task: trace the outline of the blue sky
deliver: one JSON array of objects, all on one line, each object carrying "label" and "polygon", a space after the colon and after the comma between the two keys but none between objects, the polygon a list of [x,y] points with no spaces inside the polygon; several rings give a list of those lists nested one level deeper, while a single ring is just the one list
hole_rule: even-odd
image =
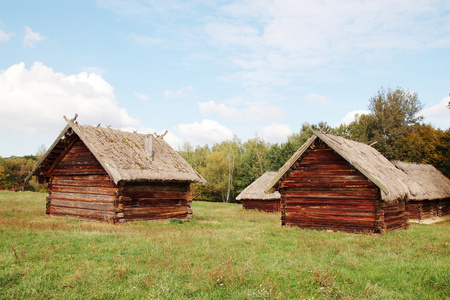
[{"label": "blue sky", "polygon": [[367,111],[368,101],[382,87],[401,88],[417,93],[424,106],[424,122],[443,129],[450,127],[450,110],[445,107],[450,100],[450,2],[433,0],[347,1],[272,1],[268,0],[230,1],[162,1],[139,0],[25,1],[0,1],[0,156],[35,154],[42,143],[48,148],[65,125],[63,114],[71,118],[77,112],[79,124],[101,125],[147,133],[169,131],[165,138],[176,150],[185,140],[194,145],[213,144],[236,136],[244,141],[257,135],[269,142],[284,142],[289,134],[299,131],[302,124],[324,121],[333,126],[352,119],[354,113]]}]

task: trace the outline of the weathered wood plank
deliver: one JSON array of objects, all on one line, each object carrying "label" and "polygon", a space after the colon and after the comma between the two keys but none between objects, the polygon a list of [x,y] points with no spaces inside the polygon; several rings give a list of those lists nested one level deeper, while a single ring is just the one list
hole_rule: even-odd
[{"label": "weathered wood plank", "polygon": [[340,214],[336,212],[318,212],[314,213],[310,211],[306,212],[294,212],[286,211],[286,218],[303,219],[330,220],[345,220],[350,221],[348,220],[369,221],[375,221],[375,214],[355,213],[350,213]]},{"label": "weathered wood plank", "polygon": [[91,210],[110,211],[115,211],[115,209],[113,203],[97,202],[80,201],[74,200],[65,200],[53,199],[51,203],[52,207],[63,207],[72,208],[87,209]]},{"label": "weathered wood plank", "polygon": [[187,212],[186,206],[182,207],[177,207],[173,206],[169,207],[161,206],[156,206],[154,207],[124,207],[123,210],[124,215],[136,215],[149,214],[156,213],[160,214],[160,213],[181,212]]},{"label": "weathered wood plank", "polygon": [[53,184],[55,185],[64,186],[76,186],[95,187],[99,187],[116,188],[116,186],[113,181],[109,180],[102,180],[80,179],[66,179],[63,177],[58,177],[53,180]]},{"label": "weathered wood plank", "polygon": [[68,186],[55,185],[54,184],[52,188],[54,192],[73,193],[91,194],[106,195],[114,196],[116,193],[116,188],[96,187],[73,186]]},{"label": "weathered wood plank", "polygon": [[319,213],[321,212],[326,213],[339,214],[343,214],[347,216],[354,214],[360,214],[375,215],[375,207],[357,207],[349,206],[319,205],[313,206],[297,205],[295,206],[290,206],[286,209],[286,213],[291,212]]},{"label": "weathered wood plank", "polygon": [[75,208],[59,207],[55,206],[51,206],[50,209],[50,215],[71,216],[78,216],[88,218],[92,218],[100,220],[112,220],[115,215],[115,212],[109,211],[92,210]]},{"label": "weathered wood plank", "polygon": [[[171,207],[175,207],[185,205],[188,203],[187,199],[177,198],[172,199],[168,198],[139,198],[137,201],[137,206],[139,207],[154,206]],[[131,206],[133,202],[131,198],[123,198],[122,202],[124,206]]]},{"label": "weathered wood plank", "polygon": [[176,198],[180,199],[183,198],[187,198],[187,191],[174,191],[176,192],[168,191],[150,191],[136,192],[124,191],[123,193],[124,197],[137,198],[154,198],[159,199],[172,198],[170,199]]},{"label": "weathered wood plank", "polygon": [[245,209],[251,210],[251,209],[268,212],[275,212],[280,211],[280,209],[279,200],[243,200],[242,202],[244,210]]},{"label": "weathered wood plank", "polygon": [[181,192],[185,192],[189,189],[189,185],[177,184],[163,184],[159,185],[151,184],[141,184],[139,185],[127,184],[125,189],[124,192],[129,193],[137,192],[158,191],[166,191]]},{"label": "weathered wood plank", "polygon": [[176,212],[158,213],[150,213],[140,214],[136,213],[132,214],[125,214],[124,212],[124,218],[126,221],[137,220],[150,220],[157,219],[178,218],[187,218],[188,216],[188,212],[186,211],[180,211]]},{"label": "weathered wood plank", "polygon": [[71,200],[75,199],[78,201],[98,202],[102,202],[106,203],[110,202],[114,202],[115,198],[115,196],[111,195],[91,194],[79,193],[57,192],[53,192],[50,196],[54,199],[67,200]]}]

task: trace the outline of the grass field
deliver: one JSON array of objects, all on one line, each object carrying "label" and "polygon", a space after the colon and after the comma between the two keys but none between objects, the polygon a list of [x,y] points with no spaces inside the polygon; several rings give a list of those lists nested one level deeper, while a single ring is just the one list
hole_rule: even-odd
[{"label": "grass field", "polygon": [[193,202],[194,219],[188,221],[178,222],[166,220],[115,225],[71,219],[47,217],[45,213],[45,194],[2,192],[0,198],[0,299],[450,299],[450,222],[427,225],[412,224],[409,230],[392,232],[382,235],[352,234],[280,227],[279,215],[245,211],[237,204]]}]

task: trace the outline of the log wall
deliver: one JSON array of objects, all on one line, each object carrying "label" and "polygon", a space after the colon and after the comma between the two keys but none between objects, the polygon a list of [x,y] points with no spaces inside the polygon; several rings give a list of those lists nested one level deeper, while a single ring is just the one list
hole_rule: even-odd
[{"label": "log wall", "polygon": [[280,212],[280,200],[262,200],[244,199],[243,201],[242,199],[243,208],[248,210],[252,209],[261,211],[270,212]]},{"label": "log wall", "polygon": [[282,220],[282,225],[293,225],[310,228],[338,230],[352,232],[380,232],[386,229],[404,226],[405,215],[401,213],[402,208],[395,205],[387,207],[382,207],[378,188],[370,181],[332,149],[318,139],[311,149],[307,150],[283,180],[280,187]]},{"label": "log wall", "polygon": [[55,216],[77,217],[83,219],[92,219],[110,222],[124,222],[138,220],[148,220],[170,218],[192,218],[191,206],[192,200],[192,192],[189,183],[123,183],[115,184],[94,156],[79,138],[73,135],[66,143],[67,148],[59,150],[60,156],[55,158],[52,166],[48,166],[46,174],[49,178],[47,205],[46,213]]},{"label": "log wall", "polygon": [[192,218],[192,212],[191,208],[192,198],[192,191],[188,183],[181,184],[179,183],[146,183],[144,184],[125,184],[120,188],[119,197],[119,222],[123,222],[139,220],[149,220],[158,219],[177,218],[181,219]]},{"label": "log wall", "polygon": [[115,206],[118,188],[82,141],[78,139],[65,153],[63,157],[55,161],[55,165],[51,167],[51,175],[49,185],[49,195],[47,198],[47,214],[55,216],[61,216],[76,217],[84,219],[92,219],[111,222],[115,221],[116,210]]},{"label": "log wall", "polygon": [[411,220],[412,219],[420,221],[426,219],[444,216],[449,214],[450,198],[445,198],[447,199],[425,200],[418,201],[412,200],[410,201],[408,206]]}]

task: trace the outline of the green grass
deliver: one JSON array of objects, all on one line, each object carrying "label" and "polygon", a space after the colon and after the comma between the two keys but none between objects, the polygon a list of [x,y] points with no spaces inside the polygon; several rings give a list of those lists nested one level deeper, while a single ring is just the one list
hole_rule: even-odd
[{"label": "green grass", "polygon": [[412,224],[409,230],[392,232],[382,235],[353,234],[280,227],[279,215],[246,211],[236,204],[193,202],[194,218],[189,221],[177,222],[168,220],[114,225],[97,222],[87,222],[74,219],[46,217],[45,212],[45,194],[0,192],[0,299],[304,299],[450,299],[450,222],[427,225]]}]

